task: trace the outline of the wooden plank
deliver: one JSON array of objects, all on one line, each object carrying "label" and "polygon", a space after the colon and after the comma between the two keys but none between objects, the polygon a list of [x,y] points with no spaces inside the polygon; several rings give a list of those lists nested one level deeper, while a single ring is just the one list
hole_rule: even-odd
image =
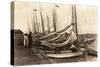
[{"label": "wooden plank", "polygon": [[55,54],[47,54],[48,57],[57,58],[65,58],[72,57],[79,56],[83,55],[83,52],[79,51],[80,52],[73,52],[75,53],[69,52],[70,53],[66,52],[68,53]]},{"label": "wooden plank", "polygon": [[[55,54],[55,52],[54,50],[52,51],[45,50],[47,51],[43,51],[44,53],[49,54]],[[59,51],[59,53],[68,53],[73,51],[70,50],[62,50],[64,51]]]}]

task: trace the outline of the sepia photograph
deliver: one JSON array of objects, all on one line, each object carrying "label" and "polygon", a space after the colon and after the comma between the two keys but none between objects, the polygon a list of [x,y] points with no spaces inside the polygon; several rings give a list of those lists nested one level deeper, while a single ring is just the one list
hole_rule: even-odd
[{"label": "sepia photograph", "polygon": [[17,66],[22,65],[30,65],[49,64],[67,63],[84,62],[88,62],[97,61],[98,56],[97,47],[97,24],[97,6],[93,5],[85,5],[69,4],[51,3],[40,3],[30,2],[18,1],[14,1],[12,2],[11,3],[11,45],[11,65]]}]

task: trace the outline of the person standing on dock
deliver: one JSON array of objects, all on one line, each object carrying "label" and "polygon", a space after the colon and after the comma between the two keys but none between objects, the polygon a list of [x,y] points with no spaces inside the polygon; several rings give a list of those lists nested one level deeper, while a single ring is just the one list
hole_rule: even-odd
[{"label": "person standing on dock", "polygon": [[29,47],[33,46],[32,45],[32,32],[30,32],[28,36],[29,44],[28,48]]},{"label": "person standing on dock", "polygon": [[29,42],[28,35],[26,32],[24,35],[24,46],[25,48],[29,46]]}]

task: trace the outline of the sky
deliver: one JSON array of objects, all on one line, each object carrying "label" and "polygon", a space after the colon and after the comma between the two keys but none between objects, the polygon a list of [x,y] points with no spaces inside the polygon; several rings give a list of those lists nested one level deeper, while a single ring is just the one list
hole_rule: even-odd
[{"label": "sky", "polygon": [[[58,31],[64,28],[69,25],[72,21],[71,18],[72,20],[72,5],[58,4],[56,4],[60,6],[58,7],[54,7],[55,4],[43,3],[39,4],[41,3],[25,2],[16,1],[14,7],[14,29],[20,29],[25,33],[27,33],[29,29],[29,27],[32,32],[34,31],[33,28],[34,28],[33,26],[33,22],[35,21],[33,17],[34,17],[34,13],[33,9],[37,9],[36,16],[37,14],[37,23],[39,23],[41,28],[41,23],[40,10],[40,5],[41,7],[41,11],[43,15],[43,18],[45,30],[47,30],[47,21],[48,23],[47,17],[48,15],[49,19],[50,27],[52,27],[53,22],[53,18],[52,13],[54,8],[55,8],[56,16],[56,21],[57,31]],[[80,5],[76,5],[77,19],[78,27],[78,31],[80,34],[87,33],[97,33],[97,7],[95,6]],[[41,29],[40,30],[42,33]],[[28,24],[29,22],[29,26]]]}]

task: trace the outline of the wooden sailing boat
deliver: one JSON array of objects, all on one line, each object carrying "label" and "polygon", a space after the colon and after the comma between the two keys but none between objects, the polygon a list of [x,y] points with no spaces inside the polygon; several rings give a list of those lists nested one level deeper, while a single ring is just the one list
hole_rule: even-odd
[{"label": "wooden sailing boat", "polygon": [[[50,57],[56,58],[60,58],[71,57],[79,56],[83,54],[83,52],[79,50],[80,51],[74,52],[67,52],[67,49],[66,52],[62,53],[62,52],[58,54],[46,54]],[[77,20],[76,7],[75,5],[72,5],[72,17],[73,29],[76,34],[77,40],[77,45],[78,45],[79,45],[78,40],[78,33],[77,24]],[[77,47],[78,50],[78,46]]]},{"label": "wooden sailing boat", "polygon": [[[44,52],[48,57],[59,58],[72,57],[83,55],[84,52],[80,50],[79,43],[78,31],[77,26],[77,19],[76,6],[74,5],[72,5],[72,23],[64,28],[65,29],[59,30],[61,31],[56,31],[54,32],[41,37],[39,39],[41,43],[38,47],[41,46],[44,48],[42,49],[49,48],[46,50],[42,50],[41,48],[42,52]],[[76,45],[77,43],[76,48],[77,46],[77,51],[74,52],[70,49],[68,47],[66,51],[65,47],[66,49],[66,45],[67,39],[66,42],[58,44],[53,44],[56,42],[54,41],[58,41],[56,40],[60,38],[60,40],[63,40],[61,39],[65,37],[61,35],[58,35],[57,37],[57,34],[62,33],[64,34],[65,32],[63,31],[65,31],[71,26],[73,26],[73,30],[75,33],[76,38],[77,36]],[[65,50],[60,50],[62,48]],[[54,43],[52,43],[53,40]],[[56,36],[56,37],[55,37],[52,36]],[[54,37],[53,38],[52,38],[50,37]],[[48,28],[50,28],[49,26]]]},{"label": "wooden sailing boat", "polygon": [[[56,58],[60,58],[71,57],[78,56],[83,54],[83,52],[79,50],[80,51],[74,52],[73,52],[70,50],[62,50],[64,51],[57,49],[59,50],[55,49],[57,50],[53,50],[52,52],[48,52],[48,50],[43,52],[46,52],[46,55],[50,57]],[[64,27],[66,28],[60,31],[57,31],[53,33],[52,33],[40,38],[40,40],[44,40],[52,36],[56,35],[56,33],[60,33],[66,30],[73,24],[73,28],[75,29],[73,29],[76,34],[77,38],[77,43],[78,41],[78,36],[77,23],[76,9],[75,5],[73,5],[72,8],[72,24],[66,27]],[[58,45],[54,45],[60,48],[66,46],[66,44],[61,44],[60,46]],[[51,41],[50,42],[57,39],[58,38],[62,36],[58,36],[54,38],[48,41],[48,42]],[[45,46],[52,48],[55,46],[53,46],[49,47],[51,46],[47,45],[48,43],[45,44],[45,43],[41,45]],[[79,45],[78,42],[77,45]],[[52,42],[51,44],[53,44]],[[53,53],[53,51],[54,51],[54,52]]]}]

